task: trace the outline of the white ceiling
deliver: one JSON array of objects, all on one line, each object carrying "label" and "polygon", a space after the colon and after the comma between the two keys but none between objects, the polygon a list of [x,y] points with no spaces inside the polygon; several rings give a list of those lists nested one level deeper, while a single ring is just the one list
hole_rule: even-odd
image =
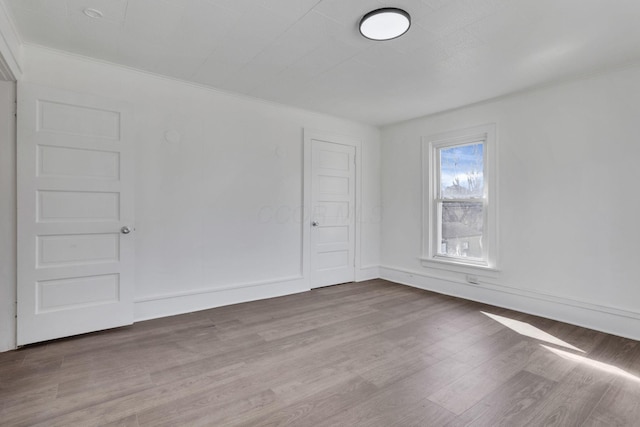
[{"label": "white ceiling", "polygon": [[[24,41],[101,59],[238,93],[344,117],[371,124],[382,125],[457,107],[537,85],[640,60],[640,0],[201,0],[1,0],[8,4]],[[360,36],[356,27],[360,17],[370,10],[385,6],[402,7],[412,15],[412,27],[404,37],[386,42],[373,42]],[[104,13],[103,19],[90,19],[81,12],[88,7],[97,9]]]}]

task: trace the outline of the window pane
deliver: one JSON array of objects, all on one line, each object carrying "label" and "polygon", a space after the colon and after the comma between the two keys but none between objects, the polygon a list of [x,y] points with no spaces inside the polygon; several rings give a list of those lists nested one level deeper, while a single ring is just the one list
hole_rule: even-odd
[{"label": "window pane", "polygon": [[441,198],[483,198],[484,182],[483,142],[474,144],[439,149],[440,157],[440,184]]},{"label": "window pane", "polygon": [[440,219],[442,239],[438,254],[458,257],[483,259],[482,245],[484,214],[483,202],[451,202],[443,201],[440,207]]}]

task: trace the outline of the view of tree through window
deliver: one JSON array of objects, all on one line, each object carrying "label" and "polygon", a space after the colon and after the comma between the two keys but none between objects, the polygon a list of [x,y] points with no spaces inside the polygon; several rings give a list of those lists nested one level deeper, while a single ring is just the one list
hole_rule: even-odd
[{"label": "view of tree through window", "polygon": [[469,144],[444,147],[438,148],[439,160],[438,224],[441,237],[441,243],[438,249],[438,254],[447,256],[483,259],[483,249],[484,199],[484,171],[483,142]]}]

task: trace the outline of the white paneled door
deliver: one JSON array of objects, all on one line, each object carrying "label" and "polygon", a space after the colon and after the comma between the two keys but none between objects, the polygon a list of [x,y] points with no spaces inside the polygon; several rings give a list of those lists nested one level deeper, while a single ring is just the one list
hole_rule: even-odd
[{"label": "white paneled door", "polygon": [[133,169],[133,151],[131,134],[128,129],[129,114],[125,105],[111,100],[29,84],[18,84],[18,143],[17,147],[18,183],[18,295],[17,343],[21,345],[130,324],[133,320]]},{"label": "white paneled door", "polygon": [[355,281],[355,213],[356,165],[355,158],[356,150],[354,146],[341,144],[319,139],[311,139],[311,195],[310,241],[311,287],[318,287]]}]

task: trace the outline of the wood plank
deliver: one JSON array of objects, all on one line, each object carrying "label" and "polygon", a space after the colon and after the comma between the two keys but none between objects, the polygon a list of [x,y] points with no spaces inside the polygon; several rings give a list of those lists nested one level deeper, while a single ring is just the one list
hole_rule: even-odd
[{"label": "wood plank", "polygon": [[611,385],[611,378],[587,366],[580,365],[563,378],[548,394],[546,399],[539,404],[535,412],[525,421],[530,425],[559,426],[581,426],[589,418],[591,413],[598,404]]},{"label": "wood plank", "polygon": [[264,427],[284,425],[295,426],[312,426],[317,425],[326,418],[328,414],[339,412],[359,401],[365,399],[376,391],[377,387],[360,377],[356,376],[329,388],[321,390],[305,399],[289,405],[274,410],[266,414],[260,413],[254,418],[238,425],[245,427]]},{"label": "wood plank", "polygon": [[486,396],[446,427],[479,426],[513,426],[524,425],[524,421],[534,412],[540,402],[544,400],[557,383],[525,371],[520,371],[497,389]]},{"label": "wood plank", "polygon": [[325,427],[334,427],[352,425],[390,426],[404,420],[411,413],[416,413],[419,404],[426,413],[448,420],[456,416],[445,409],[431,402],[425,402],[425,396],[439,389],[472,369],[473,368],[461,362],[451,359],[447,359],[406,377],[379,390],[380,391],[364,401],[328,418],[318,426]]},{"label": "wood plank", "polygon": [[614,381],[591,413],[588,419],[585,421],[584,426],[628,426],[637,425],[640,421],[637,414],[640,414],[640,377],[635,379],[619,378]]},{"label": "wood plank", "polygon": [[[525,367],[537,349],[536,344],[528,341],[521,340],[512,345],[508,350],[502,352],[478,366],[458,379],[428,396],[429,400],[459,415],[476,404],[493,391],[504,386],[513,376]],[[468,359],[464,363],[474,366]]]},{"label": "wood plank", "polygon": [[[640,415],[640,346],[638,342],[534,316],[407,287],[380,280],[322,288],[300,294],[213,309],[138,323],[132,326],[29,346],[18,351],[0,354],[0,424],[10,426],[93,426],[208,425],[225,426],[248,425],[392,426],[533,425],[636,425]],[[570,345],[552,343],[519,333],[487,316],[483,312],[524,322]]]}]

